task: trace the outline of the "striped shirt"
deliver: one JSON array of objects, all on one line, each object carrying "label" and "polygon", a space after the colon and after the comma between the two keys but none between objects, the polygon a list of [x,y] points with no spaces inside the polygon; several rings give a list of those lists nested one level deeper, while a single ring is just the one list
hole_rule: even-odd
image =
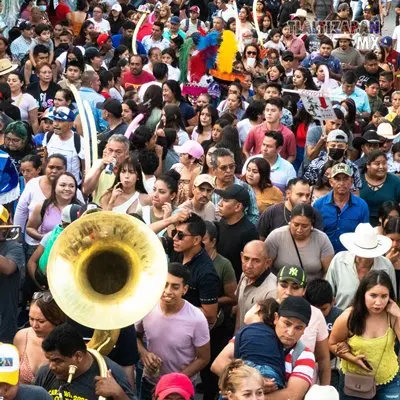
[{"label": "striped shirt", "polygon": [[294,377],[302,379],[311,385],[313,382],[315,366],[315,360],[314,353],[306,347],[295,362],[294,367],[292,364],[292,356],[294,349],[291,350],[285,357],[285,370],[286,374],[285,379],[287,383],[290,378]]}]

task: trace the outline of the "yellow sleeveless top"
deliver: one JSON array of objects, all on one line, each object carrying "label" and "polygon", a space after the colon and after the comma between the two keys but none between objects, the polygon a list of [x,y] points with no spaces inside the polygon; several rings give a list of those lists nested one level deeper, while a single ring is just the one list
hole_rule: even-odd
[{"label": "yellow sleeveless top", "polygon": [[[373,372],[369,374],[375,377],[376,385],[388,384],[397,375],[399,368],[397,357],[394,350],[395,333],[391,327],[388,328],[384,336],[373,338],[366,338],[355,335],[348,339],[348,343],[351,348],[354,355],[363,354],[366,358],[373,369]],[[370,375],[360,367],[352,363],[342,359],[341,362],[341,370],[345,373],[356,373],[362,375]],[[375,371],[377,367],[379,371]]]}]

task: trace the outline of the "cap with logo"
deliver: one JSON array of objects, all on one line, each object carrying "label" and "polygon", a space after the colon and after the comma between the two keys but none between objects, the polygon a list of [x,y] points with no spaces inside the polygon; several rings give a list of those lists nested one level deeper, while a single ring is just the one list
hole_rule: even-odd
[{"label": "cap with logo", "polygon": [[247,189],[240,185],[236,184],[231,184],[227,189],[223,190],[216,189],[215,192],[217,194],[223,198],[228,200],[231,199],[237,200],[238,202],[242,203],[243,207],[246,208],[250,205],[250,197],[248,192]]},{"label": "cap with logo", "polygon": [[330,177],[333,177],[339,174],[344,174],[350,177],[354,176],[353,175],[353,171],[351,167],[345,163],[340,163],[335,165],[331,168]]},{"label": "cap with logo", "polygon": [[213,189],[215,188],[215,184],[213,179],[210,175],[206,174],[199,174],[195,179],[193,185],[196,187],[198,187],[203,184],[209,184]]},{"label": "cap with logo", "polygon": [[0,221],[6,224],[8,223],[9,219],[9,213],[7,209],[2,205],[0,205]]},{"label": "cap with logo", "polygon": [[115,3],[111,8],[111,12],[112,11],[122,12],[122,8],[120,4],[119,3]]},{"label": "cap with logo", "polygon": [[277,277],[279,282],[284,281],[292,281],[296,283],[302,287],[306,287],[307,282],[306,277],[304,270],[300,267],[296,266],[283,266],[279,271]]},{"label": "cap with logo", "polygon": [[76,204],[72,204],[65,206],[62,212],[61,220],[65,223],[71,223],[78,219],[80,215],[81,206]]},{"label": "cap with logo", "polygon": [[283,52],[281,57],[283,61],[293,61],[294,59],[294,53],[292,51],[288,50]]},{"label": "cap with logo", "polygon": [[73,122],[75,119],[75,115],[73,111],[69,108],[64,106],[60,106],[54,111],[53,116],[53,120],[69,122]]},{"label": "cap with logo", "polygon": [[189,377],[181,373],[168,373],[170,374],[163,375],[158,382],[155,389],[155,395],[158,400],[163,400],[167,397],[172,394],[178,394],[184,398],[184,400],[189,400],[194,397],[195,391],[192,383]]},{"label": "cap with logo", "polygon": [[348,137],[346,133],[342,130],[338,129],[334,129],[336,130],[333,130],[329,133],[327,138],[327,142],[337,142],[348,143]]},{"label": "cap with logo", "polygon": [[190,6],[190,11],[192,11],[198,14],[200,13],[200,8],[197,6],[192,6],[191,8]]},{"label": "cap with logo", "polygon": [[110,38],[110,36],[108,34],[102,33],[104,34],[100,34],[97,39],[97,43],[101,48]]},{"label": "cap with logo", "polygon": [[279,316],[296,318],[308,325],[311,317],[311,306],[303,297],[299,296],[290,296],[285,299],[281,302],[278,312]]},{"label": "cap with logo", "polygon": [[383,37],[380,41],[380,45],[383,47],[391,47],[393,43],[392,37],[388,36]]},{"label": "cap with logo", "polygon": [[7,383],[10,385],[14,386],[18,384],[19,376],[19,355],[18,351],[16,347],[10,344],[0,343],[0,383]]}]

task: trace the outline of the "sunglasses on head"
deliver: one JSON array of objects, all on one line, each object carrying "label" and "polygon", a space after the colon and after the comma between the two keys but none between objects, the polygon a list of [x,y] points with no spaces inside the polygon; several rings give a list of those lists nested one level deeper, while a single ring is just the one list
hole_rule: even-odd
[{"label": "sunglasses on head", "polygon": [[46,303],[51,303],[49,302],[53,301],[53,297],[51,293],[47,291],[43,292],[35,292],[33,295],[32,300],[38,300],[40,299]]},{"label": "sunglasses on head", "polygon": [[192,236],[194,235],[184,233],[184,232],[176,230],[178,229],[173,229],[171,233],[172,237],[173,238],[177,237],[179,239],[177,240],[182,240],[186,237],[188,236]]}]

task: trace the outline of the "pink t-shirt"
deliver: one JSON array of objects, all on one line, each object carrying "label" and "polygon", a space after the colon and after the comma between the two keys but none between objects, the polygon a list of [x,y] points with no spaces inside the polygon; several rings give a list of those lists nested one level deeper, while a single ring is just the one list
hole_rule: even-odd
[{"label": "pink t-shirt", "polygon": [[173,372],[180,372],[196,358],[196,348],[203,346],[210,341],[209,329],[207,321],[203,313],[196,307],[185,300],[185,304],[179,312],[173,315],[165,316],[161,309],[159,304],[142,320],[136,323],[136,328],[138,332],[144,332],[147,340],[147,349],[161,358],[162,362],[160,372],[161,376]]},{"label": "pink t-shirt", "polygon": [[[251,129],[250,130],[244,144],[244,147],[246,151],[250,152],[250,155],[256,155],[261,153],[261,149],[263,140],[265,136],[265,133],[269,131],[265,122],[261,124],[256,126]],[[290,156],[296,157],[296,139],[293,132],[290,129],[283,125],[280,125],[277,131],[279,131],[283,134],[284,143],[280,152],[282,158],[286,159]]]},{"label": "pink t-shirt", "polygon": [[317,341],[319,342],[324,340],[328,338],[328,332],[325,319],[322,313],[317,307],[311,306],[311,318],[308,325],[305,330],[303,335],[300,339],[306,347],[310,349],[313,353],[315,350],[315,345]]}]

